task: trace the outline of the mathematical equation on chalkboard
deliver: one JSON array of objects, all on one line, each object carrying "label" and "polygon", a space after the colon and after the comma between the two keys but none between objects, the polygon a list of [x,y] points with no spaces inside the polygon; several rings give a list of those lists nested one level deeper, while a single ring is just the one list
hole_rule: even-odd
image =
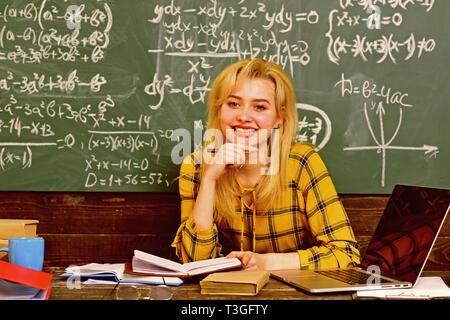
[{"label": "mathematical equation on chalkboard", "polygon": [[[90,9],[84,4],[78,6],[65,4],[59,7],[56,2],[44,0],[17,5],[5,3],[0,13],[0,19],[3,23],[0,32],[0,60],[23,64],[57,61],[72,62],[80,61],[96,63],[104,59],[104,51],[108,46],[110,40],[109,36],[113,20],[113,16],[109,6],[105,1],[103,7]],[[27,24],[18,30],[15,26],[18,21]],[[85,33],[86,28],[81,28],[81,23],[91,27],[89,32]],[[61,24],[66,27],[61,31]]]},{"label": "mathematical equation on chalkboard", "polygon": [[[119,1],[63,1],[42,0],[38,1],[3,1],[0,6],[0,173],[10,170],[27,171],[37,167],[45,154],[69,154],[81,173],[75,176],[82,190],[133,187],[152,190],[166,190],[176,176],[177,167],[169,162],[173,148],[181,139],[175,133],[178,128],[185,128],[196,136],[191,151],[201,148],[205,125],[203,112],[212,82],[219,69],[234,60],[260,57],[280,64],[292,77],[294,84],[299,83],[303,73],[315,72],[323,64],[332,68],[342,68],[327,86],[338,98],[359,97],[363,116],[359,119],[373,139],[373,144],[357,146],[349,139],[341,151],[377,150],[382,156],[381,187],[386,184],[386,152],[393,149],[422,151],[429,157],[437,157],[440,148],[434,145],[412,146],[396,145],[395,141],[407,113],[414,109],[414,93],[372,79],[370,73],[356,80],[344,67],[358,62],[374,67],[386,64],[395,65],[425,59],[440,46],[433,34],[419,34],[403,30],[404,23],[419,16],[425,17],[434,11],[434,0],[361,1],[351,0],[330,1],[326,6],[312,1],[281,1],[268,2],[244,0],[159,1],[135,1],[129,4],[139,13],[130,18]],[[326,147],[332,135],[333,122],[327,109],[313,101],[302,101],[300,97],[297,141],[313,143],[321,149]],[[111,58],[124,60],[122,70],[127,68],[127,55],[117,57],[119,44],[127,43],[124,34],[131,38],[133,32],[144,32],[148,37],[141,37],[133,50],[141,49],[144,63],[152,65],[155,69],[133,71],[121,80]],[[383,129],[387,115],[386,108],[397,108],[397,120],[393,136],[385,137]],[[175,117],[187,105],[203,111],[186,122],[182,116]],[[139,30],[123,30],[133,22],[139,25]],[[382,129],[377,133],[373,128],[373,118]],[[124,16],[137,21],[123,23]],[[173,101],[184,101],[175,106]],[[36,153],[40,161],[34,161]]]}]

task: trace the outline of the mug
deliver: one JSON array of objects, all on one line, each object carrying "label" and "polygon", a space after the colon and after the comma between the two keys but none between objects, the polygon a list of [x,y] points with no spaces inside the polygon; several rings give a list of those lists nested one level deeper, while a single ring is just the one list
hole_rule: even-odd
[{"label": "mug", "polygon": [[35,270],[42,271],[44,256],[44,238],[26,237],[21,237],[19,238],[12,238],[8,239],[8,247],[0,249],[0,251],[8,252],[9,260],[10,263],[18,265]]}]

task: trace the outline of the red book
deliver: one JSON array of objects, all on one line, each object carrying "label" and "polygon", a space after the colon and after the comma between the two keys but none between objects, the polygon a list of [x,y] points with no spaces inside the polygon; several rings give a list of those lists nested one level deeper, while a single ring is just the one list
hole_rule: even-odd
[{"label": "red book", "polygon": [[[43,292],[38,293],[39,297],[47,300],[49,298],[49,294],[51,290],[51,280],[53,275],[49,273],[43,272],[9,263],[4,261],[0,261],[0,278],[18,284],[24,285],[42,290]],[[15,286],[11,284],[10,288]]]}]

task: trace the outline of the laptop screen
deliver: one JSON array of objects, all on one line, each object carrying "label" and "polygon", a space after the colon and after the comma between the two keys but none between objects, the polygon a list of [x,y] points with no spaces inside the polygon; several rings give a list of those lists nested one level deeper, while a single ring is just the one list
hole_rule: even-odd
[{"label": "laptop screen", "polygon": [[368,246],[361,264],[365,270],[370,266],[378,266],[382,274],[390,275],[400,280],[415,283],[419,276],[449,208],[450,200],[450,189],[440,189],[423,187],[396,185],[394,189],[374,234]]}]

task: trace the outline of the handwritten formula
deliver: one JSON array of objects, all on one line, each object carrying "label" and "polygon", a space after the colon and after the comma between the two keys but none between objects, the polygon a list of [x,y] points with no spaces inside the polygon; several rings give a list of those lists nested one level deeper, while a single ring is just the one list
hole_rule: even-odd
[{"label": "handwritten formula", "polygon": [[263,1],[253,0],[160,0],[150,1],[88,0],[47,0],[23,1],[7,0],[0,3],[0,189],[165,191],[175,190],[181,153],[174,161],[173,153],[178,143],[190,141],[189,153],[201,148],[206,127],[206,103],[213,80],[220,70],[234,61],[259,57],[280,64],[291,77],[296,89],[298,117],[297,141],[311,143],[328,154],[339,191],[372,191],[371,187],[346,187],[348,179],[341,166],[353,166],[346,159],[373,152],[369,159],[375,164],[376,191],[386,192],[392,184],[389,155],[393,152],[416,152],[415,161],[430,167],[447,157],[448,151],[425,130],[417,142],[406,141],[405,133],[425,107],[426,82],[414,87],[405,83],[416,66],[427,71],[446,51],[442,29],[424,26],[450,7],[432,0],[334,0],[323,2],[308,0]]}]

